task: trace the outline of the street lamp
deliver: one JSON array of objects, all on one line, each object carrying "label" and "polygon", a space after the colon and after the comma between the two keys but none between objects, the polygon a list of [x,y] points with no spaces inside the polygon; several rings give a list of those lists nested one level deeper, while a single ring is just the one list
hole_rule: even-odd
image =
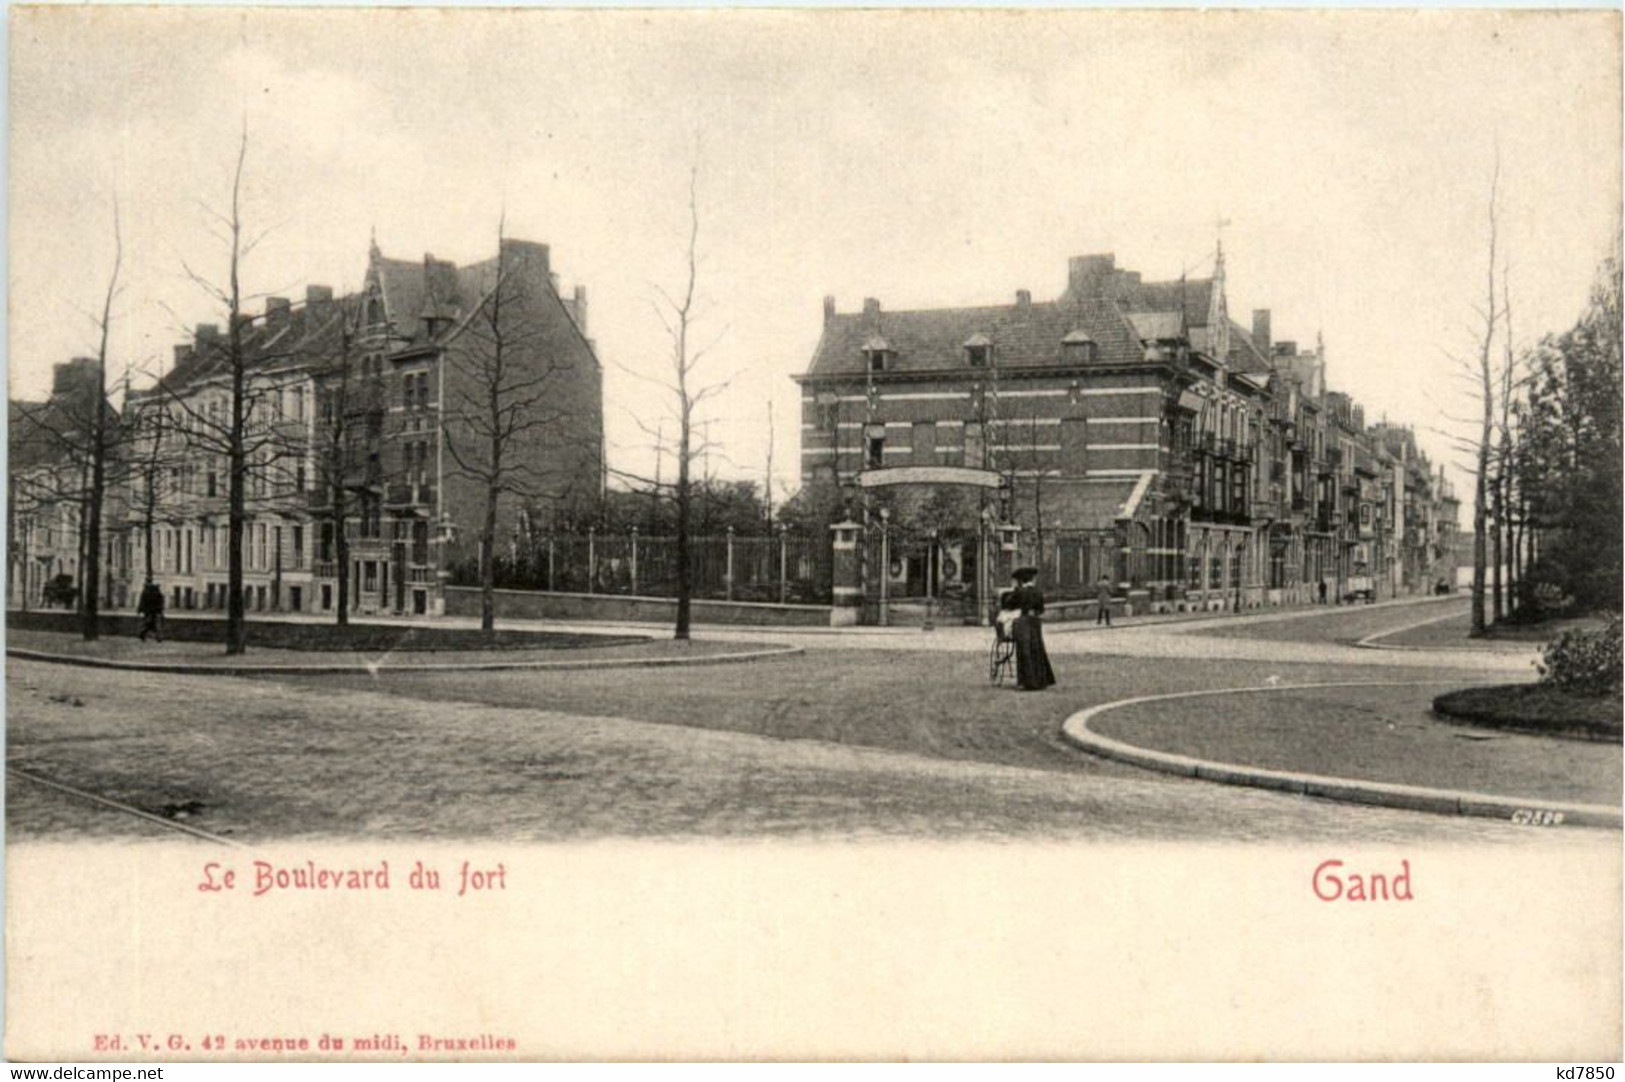
[{"label": "street lamp", "polygon": [[879,623],[881,627],[889,626],[889,580],[891,576],[889,544],[889,509],[883,506],[878,510],[881,521],[881,558],[879,612]]}]

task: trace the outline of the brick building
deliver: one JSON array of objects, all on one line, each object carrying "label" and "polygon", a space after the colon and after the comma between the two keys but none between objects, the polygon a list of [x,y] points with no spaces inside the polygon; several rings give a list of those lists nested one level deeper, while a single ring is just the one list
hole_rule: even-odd
[{"label": "brick building", "polygon": [[[446,580],[452,567],[475,559],[484,510],[484,487],[457,465],[479,456],[479,426],[472,418],[498,379],[505,403],[542,391],[547,423],[511,442],[504,452],[534,480],[528,497],[502,499],[496,536],[511,535],[523,515],[547,515],[554,504],[597,494],[602,482],[601,368],[586,330],[586,291],[561,296],[547,245],[505,238],[499,255],[465,268],[433,257],[396,261],[372,248],[361,291],[341,298],[324,286],[308,286],[302,303],[269,297],[262,315],[243,319],[241,338],[251,402],[244,552],[245,607],[251,611],[331,612],[337,604],[339,576],[348,576],[352,612],[430,615],[443,611]],[[198,325],[192,342],[175,347],[175,364],[157,386],[129,394],[129,408],[143,435],[136,452],[160,463],[153,544],[155,576],[175,609],[223,609],[226,603],[228,484],[221,445],[230,410],[229,336],[217,326]],[[133,483],[127,522],[138,568],[146,558],[140,484]],[[348,567],[338,567],[335,529],[348,538]],[[343,494],[344,514],[334,515],[334,485]],[[490,376],[499,339],[501,372]]]},{"label": "brick building", "polygon": [[801,383],[803,484],[834,487],[846,495],[851,517],[867,527],[864,592],[873,597],[880,577],[872,538],[881,526],[887,537],[885,592],[892,599],[924,594],[970,605],[990,590],[978,567],[997,573],[1012,559],[1043,566],[1050,593],[1086,597],[1102,574],[1143,608],[1235,608],[1313,600],[1323,580],[1331,597],[1373,588],[1390,563],[1393,523],[1414,479],[1430,475],[1418,455],[1397,460],[1365,430],[1362,408],[1326,385],[1326,351],[1272,340],[1270,311],[1255,310],[1250,330],[1229,318],[1222,249],[1208,278],[1149,282],[1104,254],[1071,259],[1066,288],[1055,301],[1036,301],[1023,289],[1011,305],[890,312],[873,298],[849,315],[825,299],[822,337]]}]

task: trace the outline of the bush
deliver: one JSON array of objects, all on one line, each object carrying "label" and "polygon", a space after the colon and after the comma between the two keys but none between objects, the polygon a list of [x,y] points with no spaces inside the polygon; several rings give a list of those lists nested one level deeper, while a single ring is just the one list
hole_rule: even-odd
[{"label": "bush", "polygon": [[1539,667],[1542,683],[1571,691],[1598,696],[1617,696],[1621,693],[1622,629],[1620,614],[1613,614],[1602,628],[1593,631],[1573,630],[1564,633],[1546,647]]}]

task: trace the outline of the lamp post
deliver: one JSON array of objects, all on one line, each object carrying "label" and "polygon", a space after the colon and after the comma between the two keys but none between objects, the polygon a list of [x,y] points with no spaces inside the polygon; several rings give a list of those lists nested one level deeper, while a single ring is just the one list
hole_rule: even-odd
[{"label": "lamp post", "polygon": [[934,526],[928,533],[928,543],[925,573],[926,599],[926,610],[922,630],[930,631],[934,630],[934,604],[933,579],[937,563],[937,530]]},{"label": "lamp post", "polygon": [[889,527],[890,510],[883,506],[878,510],[881,521],[881,556],[879,606],[879,625],[883,627],[889,626],[889,584],[890,574]]}]

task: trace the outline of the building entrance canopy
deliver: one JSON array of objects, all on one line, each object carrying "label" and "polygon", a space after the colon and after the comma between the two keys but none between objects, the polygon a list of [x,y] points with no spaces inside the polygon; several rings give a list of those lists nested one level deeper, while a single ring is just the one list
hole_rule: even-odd
[{"label": "building entrance canopy", "polygon": [[859,474],[857,480],[860,487],[867,489],[901,485],[929,484],[934,485],[956,485],[992,489],[1004,488],[1006,483],[1003,476],[993,471],[966,467],[940,466],[902,466],[867,470]]}]

